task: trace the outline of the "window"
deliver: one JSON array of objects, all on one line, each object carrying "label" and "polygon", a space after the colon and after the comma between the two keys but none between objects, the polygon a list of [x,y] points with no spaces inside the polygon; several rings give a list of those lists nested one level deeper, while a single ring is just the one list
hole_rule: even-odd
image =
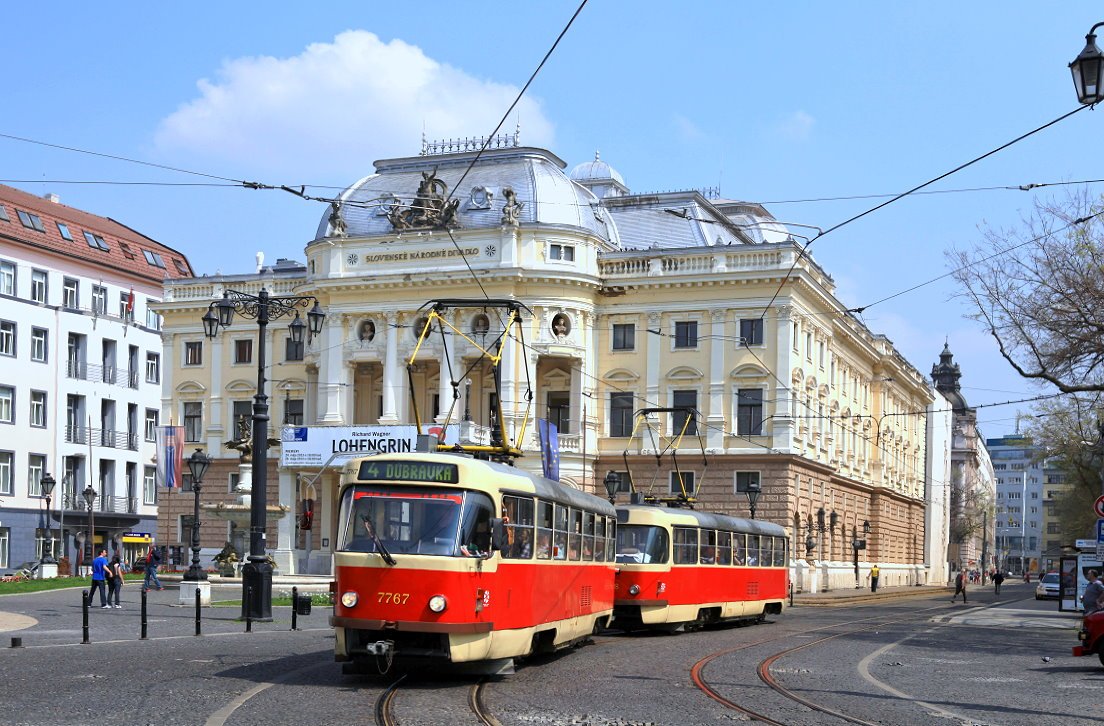
[{"label": "window", "polygon": [[246,364],[251,363],[252,359],[253,340],[249,339],[240,339],[234,341],[234,358],[233,362],[236,364]]},{"label": "window", "polygon": [[1047,522],[1047,534],[1060,534],[1059,524],[1058,522]]},{"label": "window", "polygon": [[686,496],[694,495],[695,476],[694,472],[682,471],[672,471],[670,474],[670,483],[669,490],[671,494],[681,494],[685,491]]},{"label": "window", "polygon": [[148,264],[154,266],[161,268],[165,268],[165,264],[162,258],[158,253],[147,250],[143,250],[143,253]]},{"label": "window", "polygon": [[48,275],[45,271],[39,270],[32,270],[31,277],[31,297],[32,301],[44,304],[47,302],[48,290]]},{"label": "window", "polygon": [[92,312],[98,315],[105,314],[107,306],[107,291],[105,287],[94,285],[92,287]]},{"label": "window", "polygon": [[17,214],[24,227],[41,232],[45,232],[45,229],[38,215],[20,210],[17,209]]},{"label": "window", "polygon": [[0,495],[13,495],[13,473],[14,453],[9,451],[0,451]]},{"label": "window", "polygon": [[549,259],[553,260],[568,261],[574,261],[575,257],[575,249],[573,245],[567,245],[552,243],[549,248]]},{"label": "window", "polygon": [[304,399],[286,399],[285,418],[285,423],[289,425],[302,426],[304,419]]},{"label": "window", "polygon": [[147,352],[146,357],[146,382],[155,384],[160,382],[160,354],[152,353]]},{"label": "window", "polygon": [[763,405],[762,406],[763,394],[762,389],[738,389],[737,400],[737,436],[755,436],[762,435]]},{"label": "window", "polygon": [[162,323],[162,316],[153,310],[147,308],[147,315],[146,326],[154,330],[160,330]]},{"label": "window", "polygon": [[742,342],[745,346],[758,346],[763,345],[763,318],[757,318],[755,319],[742,319],[740,322],[740,335]]},{"label": "window", "polygon": [[233,401],[231,405],[231,414],[232,424],[236,433],[241,421],[244,419],[247,425],[251,425],[252,417],[252,402],[248,400],[243,400],[239,401]]},{"label": "window", "polygon": [[14,296],[16,292],[15,275],[15,265],[7,261],[0,261],[0,294]]},{"label": "window", "polygon": [[202,365],[202,341],[189,341],[184,344],[185,348],[184,365],[189,366],[195,366]]},{"label": "window", "polygon": [[143,483],[143,503],[147,505],[151,505],[156,503],[156,468],[152,466],[144,466]]},{"label": "window", "polygon": [[697,321],[679,321],[675,323],[675,348],[693,348],[697,347],[698,341]]},{"label": "window", "polygon": [[94,234],[84,230],[83,234],[90,248],[99,249],[103,251],[109,251],[110,249],[102,237],[99,235]]},{"label": "window", "polygon": [[286,338],[285,353],[285,361],[302,361],[304,358],[304,342],[301,341],[297,343],[289,336]]},{"label": "window", "polygon": [[46,455],[30,454],[28,457],[28,495],[34,497],[38,497],[42,496],[41,481],[46,471]]},{"label": "window", "polygon": [[45,329],[33,327],[31,334],[31,348],[30,350],[31,360],[37,362],[48,362],[48,331]]},{"label": "window", "polygon": [[675,390],[672,397],[672,407],[679,408],[693,409],[695,411],[680,411],[672,412],[672,427],[671,434],[677,436],[682,431],[685,424],[685,435],[697,435],[696,417],[697,401],[697,390]]},{"label": "window", "polygon": [[136,259],[136,255],[127,243],[119,240],[119,247],[123,254],[126,259]]},{"label": "window", "polygon": [[9,567],[10,528],[4,527],[0,527],[0,567],[5,569]]},{"label": "window", "polygon": [[202,402],[184,402],[184,427],[185,441],[192,443],[201,441],[202,437]]},{"label": "window", "polygon": [[71,278],[64,278],[63,285],[63,306],[68,309],[75,310],[79,309],[79,282]]},{"label": "window", "polygon": [[0,321],[0,355],[9,356],[15,356],[16,352],[16,323],[9,321]]},{"label": "window", "polygon": [[125,320],[129,320],[133,319],[133,309],[132,298],[134,297],[132,293],[124,292],[120,292],[119,305],[119,317]]},{"label": "window", "polygon": [[30,396],[30,425],[33,427],[39,427],[44,428],[47,423],[47,393],[43,391],[31,391]]},{"label": "window", "polygon": [[632,434],[633,394],[629,393],[618,392],[610,394],[610,437],[628,437]]},{"label": "window", "polygon": [[56,222],[57,228],[61,237],[68,241],[74,241],[70,231],[67,225],[61,222]]},{"label": "window", "polygon": [[612,329],[613,338],[612,341],[612,349],[616,351],[634,350],[635,346],[635,324],[613,324]]},{"label": "window", "polygon": [[10,222],[10,218],[5,208],[0,204],[0,220]]},{"label": "window", "polygon": [[614,493],[627,493],[631,492],[631,482],[629,472],[625,471],[612,471],[607,473],[607,477],[611,473],[617,477],[617,485]]},{"label": "window", "polygon": [[555,426],[559,434],[571,434],[570,407],[570,393],[565,391],[549,391],[546,395],[547,420]]},{"label": "window", "polygon": [[760,472],[742,471],[737,471],[735,474],[735,492],[738,494],[760,489],[760,478]]},{"label": "window", "polygon": [[178,273],[183,276],[189,277],[191,276],[191,272],[183,262],[182,260],[175,258],[171,258]]},{"label": "window", "polygon": [[674,546],[674,553],[673,560],[674,564],[697,564],[698,560],[698,530],[694,528],[684,527],[675,527],[673,532]]},{"label": "window", "polygon": [[502,557],[512,559],[531,559],[533,554],[534,500],[530,497],[503,496],[503,506],[506,523],[507,546],[503,549]]},{"label": "window", "polygon": [[145,409],[145,421],[144,426],[145,440],[148,442],[156,442],[156,429],[159,419],[159,411],[156,409]]}]

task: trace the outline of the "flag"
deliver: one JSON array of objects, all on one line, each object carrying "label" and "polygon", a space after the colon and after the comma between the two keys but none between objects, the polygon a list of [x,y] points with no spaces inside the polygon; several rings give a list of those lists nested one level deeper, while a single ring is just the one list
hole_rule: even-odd
[{"label": "flag", "polygon": [[126,308],[126,312],[129,317],[133,317],[134,306],[135,302],[135,295],[133,287],[130,290],[127,302]]},{"label": "flag", "polygon": [[544,476],[554,481],[559,481],[559,460],[558,429],[556,425],[547,419],[538,419],[538,431],[541,448],[542,467]]},{"label": "flag", "polygon": [[156,472],[157,480],[160,484],[169,488],[180,487],[182,483],[184,436],[184,426],[161,426],[156,428],[157,467]]}]

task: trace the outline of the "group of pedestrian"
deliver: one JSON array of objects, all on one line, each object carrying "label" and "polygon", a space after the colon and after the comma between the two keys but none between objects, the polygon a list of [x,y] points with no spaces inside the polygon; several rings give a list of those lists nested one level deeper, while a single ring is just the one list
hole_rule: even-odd
[{"label": "group of pedestrian", "polygon": [[[109,562],[107,548],[102,548],[92,564],[91,587],[89,594],[90,602],[98,590],[101,609],[121,609],[121,592],[124,581],[124,566],[118,554],[114,555]],[[155,585],[157,590],[165,590],[156,574],[161,562],[161,555],[157,548],[151,544],[145,558],[145,574],[143,584],[143,592],[147,591]]]}]

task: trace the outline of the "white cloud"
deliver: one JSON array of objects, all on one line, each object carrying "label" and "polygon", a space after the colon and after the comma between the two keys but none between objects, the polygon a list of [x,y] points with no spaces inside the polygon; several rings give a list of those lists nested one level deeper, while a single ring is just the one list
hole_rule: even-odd
[{"label": "white cloud", "polygon": [[675,127],[681,138],[686,141],[695,141],[704,138],[705,135],[698,125],[688,118],[680,114],[675,114],[673,118]]},{"label": "white cloud", "polygon": [[[162,120],[154,138],[158,149],[169,156],[208,157],[247,171],[279,172],[303,181],[348,180],[371,171],[370,162],[382,156],[417,155],[423,127],[429,140],[488,135],[516,95],[519,88],[479,78],[426,56],[421,49],[396,39],[386,44],[368,31],[346,31],[336,36],[332,43],[313,43],[300,54],[291,58],[247,57],[225,61],[214,80],[202,79],[196,83],[201,95]],[[521,121],[521,142],[526,145],[551,145],[554,131],[538,100],[523,98],[513,115]],[[516,118],[509,119],[501,131],[513,133]]]},{"label": "white cloud", "polygon": [[774,127],[775,133],[788,140],[801,142],[806,141],[810,138],[816,120],[804,111],[798,110],[781,119]]}]

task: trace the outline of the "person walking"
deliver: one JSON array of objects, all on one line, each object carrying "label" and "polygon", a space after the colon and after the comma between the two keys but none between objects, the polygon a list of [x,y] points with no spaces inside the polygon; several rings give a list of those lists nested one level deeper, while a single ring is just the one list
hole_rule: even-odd
[{"label": "person walking", "polygon": [[117,609],[121,609],[120,596],[124,578],[124,572],[122,563],[119,556],[115,555],[110,562],[108,570],[110,574],[109,583],[110,589],[108,595],[108,604]]},{"label": "person walking", "polygon": [[162,559],[159,551],[151,539],[150,547],[146,557],[145,572],[143,586],[143,591],[147,591],[151,589],[151,582],[156,584],[156,590],[165,590],[157,576],[157,571]]},{"label": "person walking", "polygon": [[876,593],[878,586],[880,574],[880,567],[875,563],[868,574],[868,578],[870,579],[872,593]]},{"label": "person walking", "polygon": [[1000,596],[1001,586],[1005,578],[1003,572],[997,571],[992,574],[992,579],[994,583],[995,591],[995,595]]},{"label": "person walking", "polygon": [[91,577],[92,581],[89,596],[90,602],[94,594],[98,589],[100,595],[101,609],[108,609],[111,607],[109,603],[107,588],[107,581],[109,577],[107,554],[107,549],[101,549],[98,556],[93,560]]},{"label": "person walking", "polygon": [[1100,573],[1096,570],[1090,570],[1087,574],[1089,581],[1082,596],[1083,614],[1086,617],[1094,613],[1104,609],[1104,584],[1100,579]]},{"label": "person walking", "polygon": [[967,603],[967,595],[966,591],[967,583],[967,578],[964,572],[960,570],[955,578],[955,592],[952,598],[951,603],[955,602],[959,593],[963,594],[962,595],[964,605]]}]

